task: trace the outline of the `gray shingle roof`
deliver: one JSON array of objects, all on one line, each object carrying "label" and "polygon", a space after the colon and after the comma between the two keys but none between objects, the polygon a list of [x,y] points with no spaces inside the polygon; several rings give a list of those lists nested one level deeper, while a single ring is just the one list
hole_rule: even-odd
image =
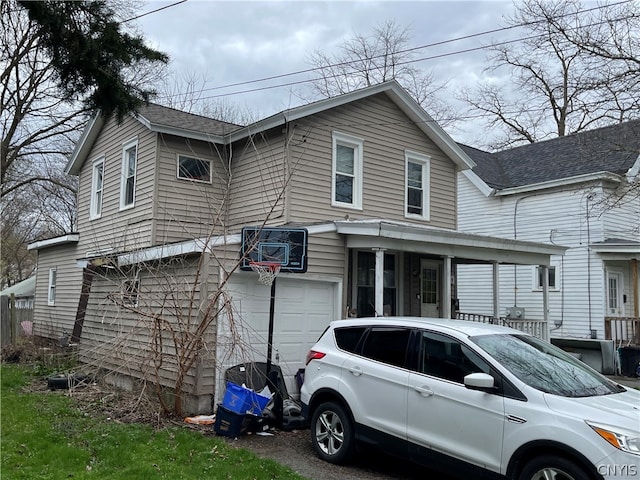
[{"label": "gray shingle roof", "polygon": [[623,175],[632,167],[640,155],[640,119],[627,122],[528,145],[493,153],[486,152],[467,146],[461,145],[466,154],[478,165],[472,170],[489,186],[500,189],[530,185],[600,172],[607,172]]},{"label": "gray shingle roof", "polygon": [[140,108],[139,114],[153,124],[184,130],[221,136],[242,128],[242,126],[174,109],[151,103]]}]

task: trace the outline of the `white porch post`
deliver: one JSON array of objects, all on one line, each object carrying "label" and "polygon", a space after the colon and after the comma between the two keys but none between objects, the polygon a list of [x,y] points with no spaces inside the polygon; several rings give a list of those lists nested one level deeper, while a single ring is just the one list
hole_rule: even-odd
[{"label": "white porch post", "polygon": [[548,340],[549,336],[549,274],[549,267],[546,265],[542,265],[542,275],[543,297],[543,309],[544,331],[540,333],[542,333],[542,339]]},{"label": "white porch post", "polygon": [[500,318],[500,314],[499,310],[500,306],[500,302],[499,273],[499,262],[493,262],[493,315],[496,322]]},{"label": "white porch post", "polygon": [[384,259],[385,249],[381,249],[374,249],[375,253],[375,316],[383,316],[384,310]]},{"label": "white porch post", "polygon": [[451,258],[452,257],[448,256],[444,258],[444,280],[442,296],[443,296],[443,303],[442,318],[450,319],[452,311],[451,310]]}]

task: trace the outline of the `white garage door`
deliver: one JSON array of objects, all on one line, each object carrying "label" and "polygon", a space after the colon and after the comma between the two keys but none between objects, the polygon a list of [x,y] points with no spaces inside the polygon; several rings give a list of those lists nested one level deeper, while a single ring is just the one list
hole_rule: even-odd
[{"label": "white garage door", "polygon": [[[329,323],[339,317],[339,284],[334,282],[304,279],[303,273],[277,277],[273,329],[273,348],[272,361],[281,367],[286,380],[289,393],[295,395],[298,391],[294,376],[299,368],[304,368],[307,353]],[[217,353],[219,378],[218,387],[224,389],[223,380],[225,370],[231,366],[249,361],[266,362],[270,306],[270,287],[257,283],[257,274],[250,272],[239,272],[234,274],[227,287],[233,309],[232,314],[220,322],[218,329],[218,349]]]}]

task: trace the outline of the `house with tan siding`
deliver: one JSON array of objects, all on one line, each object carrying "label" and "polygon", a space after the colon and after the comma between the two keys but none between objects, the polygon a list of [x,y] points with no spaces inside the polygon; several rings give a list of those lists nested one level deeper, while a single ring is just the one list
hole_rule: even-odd
[{"label": "house with tan siding", "polygon": [[[549,266],[551,255],[562,255],[564,247],[546,243],[459,232],[457,210],[458,174],[475,166],[471,159],[397,83],[393,81],[288,110],[244,127],[151,104],[121,122],[96,116],[89,124],[68,163],[66,172],[79,177],[78,232],[30,246],[39,252],[34,327],[36,334],[55,338],[67,331],[84,362],[108,372],[115,382],[130,387],[145,381],[172,389],[179,381],[183,410],[195,413],[211,412],[211,404],[221,402],[227,368],[243,362],[265,362],[270,337],[271,361],[280,365],[288,391],[297,394],[295,374],[305,366],[306,353],[331,320],[349,315],[381,317],[403,315],[455,318],[457,297],[456,269],[463,264]],[[304,274],[284,270],[278,275],[272,323],[270,319],[271,288],[259,282],[257,274],[242,266],[243,227],[305,229],[307,253]],[[55,298],[50,302],[51,270],[55,269]]]}]

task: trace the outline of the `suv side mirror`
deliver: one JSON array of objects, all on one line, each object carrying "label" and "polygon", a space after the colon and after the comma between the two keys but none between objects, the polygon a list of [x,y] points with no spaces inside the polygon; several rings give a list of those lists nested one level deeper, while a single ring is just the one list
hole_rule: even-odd
[{"label": "suv side mirror", "polygon": [[469,389],[476,390],[484,391],[488,393],[494,392],[496,390],[494,378],[490,375],[485,373],[472,373],[464,377],[464,383],[465,387]]}]

